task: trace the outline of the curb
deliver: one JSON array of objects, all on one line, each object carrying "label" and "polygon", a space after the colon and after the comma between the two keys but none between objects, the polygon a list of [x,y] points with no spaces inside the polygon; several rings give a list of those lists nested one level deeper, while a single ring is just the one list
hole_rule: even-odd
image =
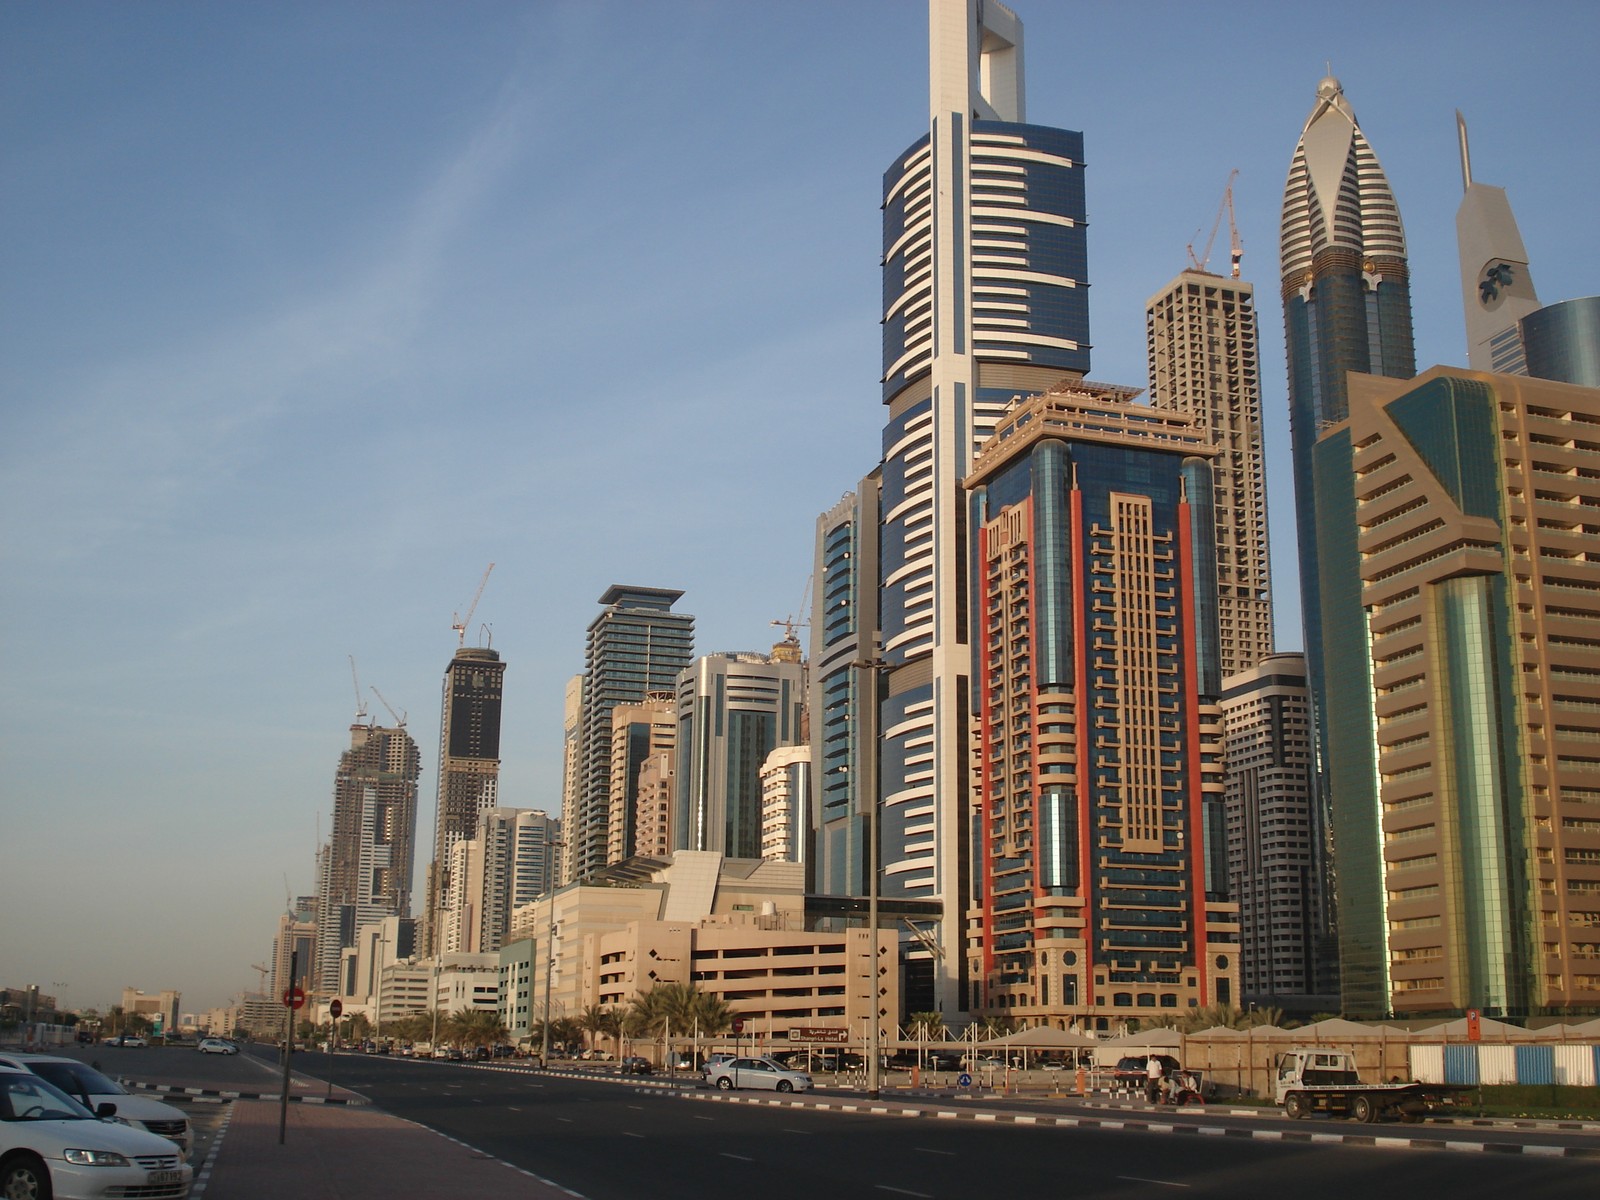
[{"label": "curb", "polygon": [[1327,1133],[1292,1130],[1253,1130],[1149,1120],[1076,1117],[916,1108],[878,1102],[848,1103],[770,1099],[686,1091],[679,1093],[684,1100],[814,1109],[845,1113],[952,1120],[980,1121],[1038,1126],[1147,1133],[1170,1133],[1275,1142],[1296,1142],[1392,1149],[1433,1150],[1546,1157],[1600,1159],[1600,1147],[1572,1147],[1547,1145],[1493,1144],[1450,1140],[1446,1138],[1392,1137],[1370,1134]]},{"label": "curb", "polygon": [[[245,1092],[148,1084],[122,1079],[117,1081],[131,1091],[145,1092],[202,1102],[222,1103],[237,1100],[261,1100],[282,1101],[282,1093]],[[366,1105],[368,1101],[358,1097],[338,1097],[306,1096],[290,1094],[287,1101],[294,1103],[358,1107]]]}]

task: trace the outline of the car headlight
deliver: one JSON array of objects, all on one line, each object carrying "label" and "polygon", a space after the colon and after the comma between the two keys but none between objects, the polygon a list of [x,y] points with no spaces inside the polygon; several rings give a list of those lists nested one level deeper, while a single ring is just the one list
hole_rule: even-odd
[{"label": "car headlight", "polygon": [[127,1158],[121,1154],[109,1151],[99,1150],[70,1148],[63,1151],[63,1156],[67,1162],[79,1165],[124,1167],[129,1165]]}]

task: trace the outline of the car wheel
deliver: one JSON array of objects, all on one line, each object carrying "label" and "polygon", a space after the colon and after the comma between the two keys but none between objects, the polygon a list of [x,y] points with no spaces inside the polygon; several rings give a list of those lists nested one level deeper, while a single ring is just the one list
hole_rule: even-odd
[{"label": "car wheel", "polygon": [[0,1172],[0,1195],[9,1200],[51,1200],[53,1193],[47,1168],[41,1160],[34,1156],[25,1154],[19,1156],[6,1164]]},{"label": "car wheel", "polygon": [[776,1090],[781,1093],[788,1093],[794,1090],[793,1084],[789,1080],[781,1079],[776,1083]]},{"label": "car wheel", "polygon": [[1308,1107],[1306,1099],[1302,1093],[1292,1092],[1285,1097],[1284,1106],[1286,1114],[1290,1119],[1304,1119],[1308,1114]]},{"label": "car wheel", "polygon": [[1375,1123],[1379,1118],[1379,1111],[1376,1104],[1369,1096],[1356,1096],[1352,1102],[1350,1112],[1351,1118],[1360,1123]]},{"label": "car wheel", "polygon": [[733,1084],[730,1076],[725,1075],[718,1078],[717,1083],[718,1089],[726,1091],[732,1089]]}]

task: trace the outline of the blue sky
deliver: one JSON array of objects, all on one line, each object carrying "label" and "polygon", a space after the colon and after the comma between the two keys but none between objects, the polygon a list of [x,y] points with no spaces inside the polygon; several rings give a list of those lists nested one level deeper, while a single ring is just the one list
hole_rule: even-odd
[{"label": "blue sky", "polygon": [[[558,808],[562,698],[600,594],[614,582],[683,588],[701,652],[767,647],[807,586],[814,519],[877,462],[880,175],[926,128],[926,7],[920,1],[479,3],[12,3],[0,13],[0,834],[8,867],[0,876],[0,985],[53,987],[74,1005],[115,1003],[123,986],[180,989],[191,1011],[254,985],[287,893],[306,894],[355,700],[347,658],[407,716],[425,757],[418,844],[431,846],[440,682],[464,611],[488,562],[497,563],[472,623],[507,659],[502,798],[506,804]],[[1086,133],[1094,379],[1145,385],[1143,306],[1209,234],[1229,172],[1260,320],[1281,644],[1299,646],[1275,241],[1278,202],[1294,143],[1330,63],[1393,183],[1409,238],[1419,366],[1465,362],[1453,219],[1461,192],[1452,110],[1467,114],[1476,178],[1507,188],[1545,302],[1597,291],[1593,74],[1600,14],[1590,3],[1023,4],[1029,119]],[[1212,261],[1226,270],[1226,227]]]}]

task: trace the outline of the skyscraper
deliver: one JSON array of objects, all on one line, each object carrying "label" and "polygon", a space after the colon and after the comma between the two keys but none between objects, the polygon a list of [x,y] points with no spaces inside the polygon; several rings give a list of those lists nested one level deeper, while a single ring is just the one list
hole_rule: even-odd
[{"label": "skyscraper", "polygon": [[475,836],[457,842],[451,854],[451,906],[443,923],[441,950],[446,953],[486,953],[500,950],[513,910],[552,889],[556,878],[556,845],[560,825],[540,810],[495,807],[483,813]]},{"label": "skyscraper", "polygon": [[1472,175],[1466,123],[1458,109],[1456,116],[1464,194],[1456,218],[1469,363],[1474,370],[1526,375],[1526,362],[1519,325],[1521,319],[1539,308],[1523,242],[1504,189],[1477,182]]},{"label": "skyscraper", "polygon": [[350,727],[350,748],[341,754],[334,782],[332,834],[319,856],[316,920],[317,936],[315,987],[327,995],[337,987],[340,950],[353,944],[359,926],[392,915],[409,916],[420,760],[418,748],[405,729],[358,723]]},{"label": "skyscraper", "polygon": [[1222,703],[1226,733],[1226,794],[1230,896],[1239,906],[1240,985],[1245,999],[1269,1006],[1303,1008],[1303,997],[1318,1011],[1337,996],[1336,957],[1328,946],[1327,839],[1314,764],[1310,697],[1303,654],[1268,655],[1250,669],[1224,680]]},{"label": "skyscraper", "polygon": [[677,769],[673,820],[675,849],[720,852],[729,857],[751,859],[762,857],[762,768],[773,749],[797,745],[802,737],[802,715],[805,702],[803,665],[754,653],[719,653],[701,657],[679,675],[677,687]]},{"label": "skyscraper", "polygon": [[1220,667],[1224,678],[1250,667],[1273,652],[1274,637],[1256,317],[1252,285],[1235,278],[1225,278],[1196,269],[1184,271],[1145,304],[1152,406],[1189,415],[1217,453],[1213,466]]},{"label": "skyscraper", "polygon": [[1131,402],[1135,389],[1074,382],[1015,404],[975,462],[966,486],[973,490],[978,654],[974,901],[969,915],[971,1007],[1031,1024],[1061,1025],[1070,1019],[1102,1030],[1142,1013],[1175,1012],[1238,1000],[1237,911],[1227,900],[1223,807],[1221,686],[1216,631],[1211,448],[1188,418]]},{"label": "skyscraper", "polygon": [[430,870],[424,939],[427,955],[439,951],[439,927],[443,912],[452,905],[450,869],[452,851],[459,841],[475,836],[482,814],[497,805],[503,682],[506,667],[496,650],[461,646],[446,669],[443,685],[434,854]]},{"label": "skyscraper", "polygon": [[1375,689],[1367,697],[1375,735],[1387,973],[1397,1014],[1481,1012],[1495,1016],[1588,1013],[1600,1006],[1600,558],[1600,475],[1600,390],[1523,377],[1434,368],[1410,382],[1361,377],[1352,383],[1346,439],[1352,445],[1362,593]]},{"label": "skyscraper", "polygon": [[648,801],[641,789],[641,772],[648,761],[657,760],[664,754],[675,760],[677,741],[677,722],[675,696],[669,691],[648,694],[639,704],[618,704],[612,711],[610,785],[607,864],[617,863],[639,852],[638,842],[641,828],[651,827],[650,843],[655,844],[654,826],[660,813],[642,814],[641,809]]},{"label": "skyscraper", "polygon": [[808,887],[817,894],[856,898],[866,893],[867,821],[873,802],[878,757],[871,690],[863,687],[867,674],[852,665],[872,654],[878,627],[879,476],[874,472],[816,520],[813,604],[810,620],[811,660],[809,709],[813,767],[810,818],[816,853],[807,862]]},{"label": "skyscraper", "polygon": [[1338,430],[1348,414],[1347,375],[1352,372],[1408,378],[1415,374],[1406,246],[1397,205],[1385,175],[1336,79],[1324,78],[1292,158],[1284,194],[1280,235],[1293,463],[1304,632],[1319,761],[1331,816],[1337,876],[1341,991],[1346,1014],[1374,1017],[1387,1011],[1383,910],[1366,628],[1362,606],[1350,439]]},{"label": "skyscraper", "polygon": [[610,831],[612,735],[612,713],[618,704],[642,702],[650,692],[674,692],[678,675],[692,660],[694,616],[672,611],[673,604],[684,594],[677,590],[613,584],[599,599],[603,610],[588,627],[585,671],[582,687],[582,720],[576,812],[562,822],[570,880],[585,880],[607,865]]},{"label": "skyscraper", "polygon": [[971,519],[961,479],[1012,397],[1044,391],[1089,369],[1089,337],[1082,135],[1025,122],[1022,25],[1014,13],[994,0],[930,0],[930,128],[889,167],[883,184],[883,402],[887,410],[881,462],[881,766],[883,895],[931,902],[942,911],[923,941],[906,942],[906,954],[932,975],[931,1001],[953,1015],[966,1003],[963,918],[969,884],[971,687]]}]

